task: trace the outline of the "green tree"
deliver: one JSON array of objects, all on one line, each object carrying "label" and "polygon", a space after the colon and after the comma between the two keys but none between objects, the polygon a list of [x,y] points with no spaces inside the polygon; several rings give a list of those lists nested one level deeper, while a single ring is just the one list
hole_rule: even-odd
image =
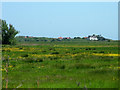
[{"label": "green tree", "polygon": [[20,33],[14,29],[16,28],[12,27],[14,26],[10,24],[8,25],[5,20],[1,20],[2,22],[1,28],[2,32],[2,44],[8,44],[12,45],[15,44],[15,38],[16,34]]},{"label": "green tree", "polygon": [[1,32],[2,26],[2,22],[0,18],[0,45],[2,42],[2,30]]}]

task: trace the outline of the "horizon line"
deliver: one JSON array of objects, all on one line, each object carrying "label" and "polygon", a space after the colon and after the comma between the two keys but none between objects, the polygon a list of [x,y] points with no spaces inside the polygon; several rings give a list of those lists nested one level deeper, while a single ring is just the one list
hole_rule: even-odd
[{"label": "horizon line", "polygon": [[[26,36],[31,37],[35,37],[48,38],[57,38],[62,37],[64,38],[69,37],[71,38],[78,37],[82,38],[94,35],[92,34],[93,35],[81,36],[59,36],[55,37],[47,36],[38,36],[26,35],[16,35],[16,37],[20,36],[24,36],[25,37]],[[103,37],[107,39],[116,40],[120,40],[118,39],[107,38],[101,35]],[[96,35],[96,34],[95,33],[95,35]]]}]

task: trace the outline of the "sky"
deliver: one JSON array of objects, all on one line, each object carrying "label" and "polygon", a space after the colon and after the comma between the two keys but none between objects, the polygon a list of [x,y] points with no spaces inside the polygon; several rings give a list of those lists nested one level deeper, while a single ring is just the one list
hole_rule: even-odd
[{"label": "sky", "polygon": [[2,5],[2,18],[4,21],[5,19],[8,24],[12,24],[15,28],[17,30],[21,32],[16,36],[29,36],[48,37],[55,37],[53,38],[60,37],[77,37],[75,36],[83,37],[94,34],[103,36],[110,39],[117,40],[118,38],[118,3],[116,2],[3,2]]}]

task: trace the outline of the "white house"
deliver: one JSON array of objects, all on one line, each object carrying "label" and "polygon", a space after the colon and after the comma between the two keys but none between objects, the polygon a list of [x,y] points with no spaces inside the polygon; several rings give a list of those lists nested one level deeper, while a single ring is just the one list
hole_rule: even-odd
[{"label": "white house", "polygon": [[90,35],[89,40],[93,40],[97,41],[99,39],[95,36],[91,36]]}]

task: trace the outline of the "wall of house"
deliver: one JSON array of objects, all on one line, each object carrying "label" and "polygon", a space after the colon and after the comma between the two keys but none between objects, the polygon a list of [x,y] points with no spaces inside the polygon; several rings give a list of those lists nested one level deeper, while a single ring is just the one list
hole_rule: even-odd
[{"label": "wall of house", "polygon": [[90,37],[90,40],[98,40],[98,38]]}]

